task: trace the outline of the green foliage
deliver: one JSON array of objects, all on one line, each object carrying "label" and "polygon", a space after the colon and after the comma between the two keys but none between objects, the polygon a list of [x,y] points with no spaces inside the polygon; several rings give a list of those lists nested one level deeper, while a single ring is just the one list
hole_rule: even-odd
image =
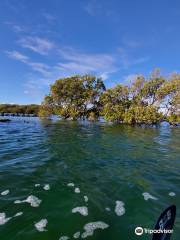
[{"label": "green foliage", "polygon": [[103,116],[107,121],[131,124],[155,124],[165,120],[169,121],[171,123],[175,122],[180,123],[180,74],[173,74],[169,79],[161,75],[159,69],[155,69],[148,78],[140,75],[128,86],[120,84],[112,88],[106,90],[103,81],[99,78],[89,75],[79,76],[79,75],[57,80],[51,87],[50,94],[46,96],[41,106],[40,115],[48,116],[52,114],[60,115],[61,117],[73,119],[84,118],[94,120],[101,116]]},{"label": "green foliage", "polygon": [[29,105],[25,105],[9,104],[0,104],[0,113],[2,114],[6,113],[17,114],[32,114],[37,116],[39,111],[39,107],[41,106],[34,104]]},{"label": "green foliage", "polygon": [[48,97],[48,102],[46,96],[42,105],[42,109],[53,109],[50,111],[65,118],[70,118],[74,119],[83,118],[90,116],[98,117],[100,110],[101,106],[99,102],[100,95],[105,91],[105,86],[102,80],[93,76],[89,75],[85,75],[83,76],[74,76],[57,80],[51,87],[50,95]]},{"label": "green foliage", "polygon": [[143,124],[155,124],[159,122],[163,119],[163,116],[161,112],[160,114],[154,106],[153,106],[133,105],[132,105],[125,114],[124,117],[124,122],[130,124],[136,124],[134,123]]}]

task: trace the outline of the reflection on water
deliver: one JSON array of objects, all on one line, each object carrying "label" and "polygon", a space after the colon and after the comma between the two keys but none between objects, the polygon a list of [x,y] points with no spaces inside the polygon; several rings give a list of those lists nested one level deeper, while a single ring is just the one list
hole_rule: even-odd
[{"label": "reflection on water", "polygon": [[[0,236],[2,240],[40,240],[59,239],[62,235],[72,237],[75,233],[84,232],[83,228],[87,223],[100,221],[109,225],[107,229],[94,231],[93,235],[89,239],[107,240],[111,239],[115,240],[138,239],[134,233],[134,227],[139,226],[152,228],[162,210],[171,204],[176,204],[179,208],[179,157],[180,153],[179,142],[180,129],[167,126],[155,127],[140,127],[122,126],[100,123],[61,121],[52,122],[47,120],[41,121],[35,118],[29,119],[27,123],[18,118],[9,123],[0,124],[0,192],[10,190],[9,194],[0,196],[0,212],[12,217],[19,212],[24,213],[17,218],[12,218],[5,224],[0,226]],[[30,196],[35,196],[42,200],[38,208],[34,208],[29,204],[14,204],[14,201],[27,199]],[[88,215],[73,214],[72,209],[83,206],[88,208]],[[34,225],[47,218],[46,231],[38,232]],[[180,232],[180,218],[177,216],[174,239],[178,239]],[[115,211],[118,200],[122,202],[123,214],[118,216]],[[151,199],[144,200],[143,193],[148,193],[158,200]],[[76,194],[74,190],[80,188],[80,193]],[[140,239],[148,239],[146,235]],[[170,191],[177,195],[171,196]],[[66,185],[74,182],[73,186]],[[84,196],[88,197],[86,202]]]}]

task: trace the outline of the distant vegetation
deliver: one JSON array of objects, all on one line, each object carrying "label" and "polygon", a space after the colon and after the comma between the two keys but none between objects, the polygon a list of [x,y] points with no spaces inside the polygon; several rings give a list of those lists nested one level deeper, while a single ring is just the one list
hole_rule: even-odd
[{"label": "distant vegetation", "polygon": [[20,114],[18,115],[23,114],[23,115],[26,114],[32,114],[37,116],[39,111],[39,107],[41,106],[34,104],[29,105],[25,105],[9,104],[0,104],[0,114],[3,115],[7,113],[16,114]]},{"label": "distant vegetation", "polygon": [[173,74],[169,77],[162,76],[159,70],[155,69],[147,78],[142,75],[137,76],[129,85],[119,84],[112,88],[106,89],[102,79],[91,75],[75,76],[70,77],[57,80],[51,87],[49,95],[45,96],[44,100],[40,108],[39,116],[46,117],[55,114],[67,119],[88,119],[93,120],[98,118],[101,116],[108,121],[120,123],[135,124],[155,124],[165,120],[171,123],[180,123],[180,74]]}]

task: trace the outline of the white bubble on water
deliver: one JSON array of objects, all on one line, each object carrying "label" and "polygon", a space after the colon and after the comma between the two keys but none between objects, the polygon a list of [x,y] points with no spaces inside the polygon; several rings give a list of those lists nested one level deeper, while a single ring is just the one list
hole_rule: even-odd
[{"label": "white bubble on water", "polygon": [[18,200],[14,201],[15,204],[19,204],[27,202],[28,204],[29,202],[32,207],[38,207],[42,201],[42,200],[39,199],[35,196],[32,195],[28,196],[28,198],[24,200]]},{"label": "white bubble on water", "polygon": [[50,190],[50,185],[49,184],[45,184],[43,188],[43,189],[47,191],[48,190]]},{"label": "white bubble on water", "polygon": [[23,215],[23,212],[19,212],[15,214],[14,217],[17,217]]},{"label": "white bubble on water", "polygon": [[24,201],[19,200],[15,200],[14,202],[15,204],[19,204],[23,202]]},{"label": "white bubble on water", "polygon": [[40,184],[35,184],[35,187],[40,187]]},{"label": "white bubble on water", "polygon": [[172,192],[168,192],[170,193],[168,195],[172,197],[177,195],[175,194],[177,193]]},{"label": "white bubble on water", "polygon": [[108,207],[106,207],[105,209],[106,211],[110,211],[112,210]]},{"label": "white bubble on water", "polygon": [[41,232],[46,231],[47,231],[45,228],[48,223],[47,219],[42,219],[38,222],[34,224],[36,225],[34,225],[37,230]]},{"label": "white bubble on water", "polygon": [[80,231],[77,232],[73,234],[73,238],[78,239],[80,236]]},{"label": "white bubble on water", "polygon": [[84,201],[87,202],[88,202],[88,197],[86,196],[84,196]]},{"label": "white bubble on water", "polygon": [[68,183],[67,186],[70,187],[74,187],[76,185],[73,183]]},{"label": "white bubble on water", "polygon": [[93,222],[87,223],[84,227],[85,232],[82,233],[81,238],[85,238],[89,236],[92,236],[93,235],[95,230],[98,229],[103,229],[101,230],[108,228],[109,226],[109,225],[103,222],[99,221],[95,222]]},{"label": "white bubble on water", "polygon": [[78,211],[81,215],[86,216],[88,215],[88,208],[85,206],[81,206],[83,207],[77,207],[72,209],[72,213],[77,213]]},{"label": "white bubble on water", "polygon": [[8,195],[10,191],[8,190],[10,189],[6,190],[2,192],[1,193],[2,196]]},{"label": "white bubble on water", "polygon": [[116,212],[117,216],[123,216],[121,215],[125,214],[124,202],[117,200],[116,203],[115,210],[115,214]]},{"label": "white bubble on water", "polygon": [[67,236],[62,236],[58,239],[61,240],[68,240],[70,238]]},{"label": "white bubble on water", "polygon": [[146,200],[146,201],[150,199],[154,200],[158,200],[159,199],[153,196],[147,192],[142,193],[143,197],[144,195],[144,200]]},{"label": "white bubble on water", "polygon": [[74,191],[76,193],[80,193],[80,190],[77,186]]},{"label": "white bubble on water", "polygon": [[4,213],[0,213],[0,225],[3,225],[8,222],[11,218],[12,217],[6,218],[6,214],[3,212]]}]

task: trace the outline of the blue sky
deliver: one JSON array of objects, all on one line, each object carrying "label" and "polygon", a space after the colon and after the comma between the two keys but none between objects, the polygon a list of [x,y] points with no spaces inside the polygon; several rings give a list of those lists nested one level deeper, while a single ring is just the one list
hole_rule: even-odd
[{"label": "blue sky", "polygon": [[153,68],[157,67],[161,68],[163,73],[178,72],[180,65],[179,57],[180,55],[180,0],[152,0],[150,1],[140,0],[51,0],[0,0],[0,103],[17,103],[21,104],[36,103],[40,103],[49,90],[49,85],[59,78],[75,74],[91,73],[103,78],[107,87],[111,87],[118,83],[126,83],[136,75],[141,73],[146,75],[150,73]]}]

